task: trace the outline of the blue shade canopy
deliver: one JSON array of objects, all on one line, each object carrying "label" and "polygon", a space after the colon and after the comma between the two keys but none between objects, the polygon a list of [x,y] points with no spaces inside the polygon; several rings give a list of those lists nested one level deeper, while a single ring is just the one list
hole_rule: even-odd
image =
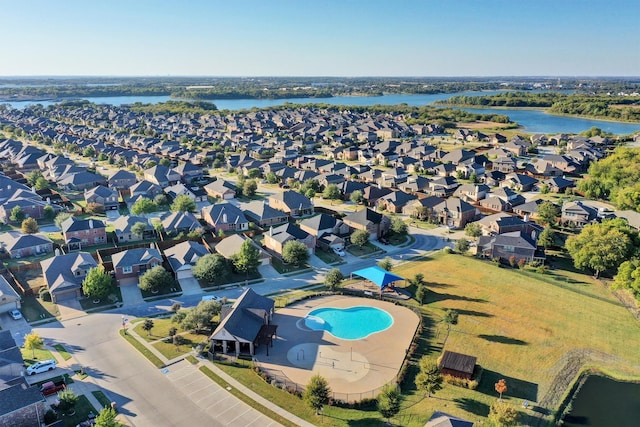
[{"label": "blue shade canopy", "polygon": [[372,282],[378,286],[382,289],[386,287],[391,283],[396,281],[405,280],[404,278],[387,271],[377,266],[371,267],[355,271],[351,274],[362,277]]}]

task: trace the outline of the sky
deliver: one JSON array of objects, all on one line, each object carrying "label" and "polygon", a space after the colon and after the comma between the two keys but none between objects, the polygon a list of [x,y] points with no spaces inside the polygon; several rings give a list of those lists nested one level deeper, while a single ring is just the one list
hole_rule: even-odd
[{"label": "sky", "polygon": [[104,0],[0,0],[0,76],[357,76],[640,76],[640,0],[213,0]]}]

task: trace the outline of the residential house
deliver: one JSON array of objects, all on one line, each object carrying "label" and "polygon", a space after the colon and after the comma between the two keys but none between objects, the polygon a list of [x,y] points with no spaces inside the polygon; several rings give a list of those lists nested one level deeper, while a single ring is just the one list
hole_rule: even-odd
[{"label": "residential house", "polygon": [[158,164],[144,171],[144,179],[161,187],[161,188],[165,188],[171,185],[175,185],[179,182],[181,178],[180,174],[176,172],[172,169],[166,166]]},{"label": "residential house", "polygon": [[429,187],[428,192],[432,195],[445,198],[451,196],[460,185],[456,179],[450,176],[436,178],[429,182]]},{"label": "residential house", "polygon": [[425,221],[434,222],[436,218],[434,207],[442,203],[443,199],[436,196],[430,196],[423,198],[419,198],[408,203],[404,206],[402,213],[411,217],[414,218]]},{"label": "residential house", "polygon": [[34,255],[39,255],[53,252],[53,241],[44,234],[25,234],[15,231],[7,231],[0,234],[0,250],[1,250],[9,254],[11,258],[16,259],[22,258]]},{"label": "residential house", "polygon": [[256,347],[262,345],[266,346],[266,352],[268,356],[268,349],[277,330],[277,325],[271,324],[275,304],[274,300],[260,295],[248,287],[240,296],[231,307],[223,306],[220,315],[220,322],[210,337],[212,352],[221,352],[226,355],[229,351],[237,355],[244,353],[254,356]]},{"label": "residential house", "polygon": [[204,189],[208,195],[214,198],[218,198],[223,200],[227,200],[235,198],[236,192],[235,185],[227,181],[220,179],[216,180],[204,186]]},{"label": "residential house", "polygon": [[403,192],[405,191],[397,190],[389,194],[378,199],[376,203],[377,206],[383,208],[387,211],[393,213],[400,213],[407,203],[411,202],[413,200],[417,199],[417,196]]},{"label": "residential house", "polygon": [[511,203],[503,198],[493,195],[492,196],[490,192],[489,196],[479,201],[479,206],[485,210],[496,212],[510,212],[514,209]]},{"label": "residential house", "polygon": [[125,170],[120,170],[117,172],[108,179],[108,187],[117,191],[122,191],[124,190],[128,192],[137,182],[137,178],[135,173]]},{"label": "residential house", "polygon": [[106,227],[103,221],[95,219],[81,219],[74,217],[70,217],[61,223],[61,227],[65,242],[69,250],[79,250],[83,247],[88,246],[104,244],[107,242]]},{"label": "residential house", "polygon": [[266,228],[275,225],[281,224],[286,222],[289,220],[289,216],[285,213],[271,207],[267,204],[261,201],[252,201],[252,202],[240,204],[247,219],[262,228]]},{"label": "residential house", "polygon": [[249,222],[241,209],[230,203],[227,202],[204,206],[201,211],[202,219],[208,224],[217,232],[221,231],[226,232],[243,231],[249,229]]},{"label": "residential house", "polygon": [[327,250],[333,249],[338,250],[344,249],[345,243],[345,238],[349,233],[349,227],[343,221],[324,213],[302,220],[299,225],[301,229],[315,236],[317,246]]},{"label": "residential house", "polygon": [[99,205],[103,207],[105,211],[110,210],[119,210],[119,197],[118,192],[110,188],[100,185],[96,187],[89,190],[85,190],[84,195],[85,200],[87,204],[91,203]]},{"label": "residential house", "polygon": [[204,228],[193,214],[189,212],[176,212],[165,215],[161,220],[164,231],[171,234],[188,233],[194,231],[204,232]]},{"label": "residential house", "polygon": [[158,195],[163,193],[163,189],[158,185],[147,180],[143,180],[133,185],[130,189],[130,194],[132,198],[139,195],[146,197],[152,200]]},{"label": "residential house", "polygon": [[545,201],[541,199],[537,199],[532,201],[518,205],[518,206],[513,207],[513,212],[522,218],[526,220],[534,220],[538,218],[538,207]]},{"label": "residential house", "polygon": [[484,235],[491,235],[508,233],[509,232],[520,231],[529,236],[535,241],[544,228],[534,223],[521,219],[520,217],[505,213],[498,213],[481,218],[477,223],[480,227]]},{"label": "residential house", "polygon": [[505,173],[513,173],[517,168],[517,161],[512,157],[503,156],[496,159],[492,161],[492,170],[501,172]]},{"label": "residential house", "polygon": [[490,189],[487,185],[481,184],[461,184],[456,190],[453,195],[463,200],[470,202],[476,202],[485,198]]},{"label": "residential house", "polygon": [[107,179],[101,175],[84,170],[82,171],[63,175],[57,180],[57,184],[60,188],[72,191],[81,191],[101,185],[107,185]]},{"label": "residential house", "polygon": [[196,187],[188,188],[182,183],[177,183],[177,184],[164,188],[164,192],[174,201],[178,196],[183,195],[188,197],[195,202],[206,201],[206,193],[202,192],[197,192],[200,194],[196,194],[196,191],[191,188],[199,189]]},{"label": "residential house", "polygon": [[392,191],[391,189],[384,187],[371,185],[366,187],[363,191],[363,198],[367,206],[375,206],[377,202],[380,198],[385,196],[391,193]]},{"label": "residential house", "polygon": [[[116,253],[112,255],[112,261],[117,283],[121,285],[137,283],[139,277],[153,267],[161,265],[163,260],[162,255],[158,249],[152,248],[135,248]],[[136,279],[134,280],[126,280],[128,279]]]},{"label": "residential house", "polygon": [[576,201],[572,202],[567,202],[562,205],[560,222],[564,225],[569,225],[577,227],[582,227],[597,220],[598,216],[598,208],[582,201]]},{"label": "residential house", "polygon": [[538,248],[536,239],[522,231],[515,231],[491,236],[481,236],[478,241],[478,250],[486,257],[493,259],[497,258],[504,262],[510,262],[510,258],[518,261],[523,260],[528,263],[535,262],[545,262],[544,250]]},{"label": "residential house", "polygon": [[517,191],[523,192],[532,191],[535,184],[538,183],[538,180],[529,176],[513,173],[506,175],[502,186],[508,187]]},{"label": "residential house", "polygon": [[474,423],[473,422],[439,411],[435,411],[427,422],[424,427],[473,427]]},{"label": "residential house", "polygon": [[546,185],[549,189],[550,192],[555,193],[565,193],[567,189],[575,187],[575,181],[573,180],[567,179],[563,177],[553,177],[542,181],[542,185]]},{"label": "residential house", "polygon": [[83,252],[79,252],[62,255],[57,255],[40,262],[42,268],[45,283],[50,292],[53,302],[58,304],[67,301],[76,299],[82,295],[82,283],[88,272],[92,268],[97,267],[97,262],[89,253]]},{"label": "residential house", "polygon": [[259,255],[260,265],[269,265],[271,262],[271,255],[269,254],[255,242],[241,234],[232,234],[215,245],[214,250],[227,259],[230,260],[239,253],[243,243],[248,240],[259,250]]},{"label": "residential house", "polygon": [[200,258],[210,253],[206,247],[201,243],[188,240],[164,250],[164,254],[177,280],[191,278],[193,277],[192,268]]},{"label": "residential house", "polygon": [[[7,281],[4,277],[0,275],[0,314],[8,312],[12,310],[21,308],[21,296],[17,292]],[[1,362],[0,366],[2,366]]]},{"label": "residential house", "polygon": [[[112,223],[116,237],[116,241],[120,243],[125,242],[137,241],[146,239],[153,238],[155,233],[153,226],[148,222],[148,218],[130,215],[121,215],[114,221]],[[145,229],[142,235],[133,233],[132,228],[136,223],[141,223],[145,224]]]},{"label": "residential house", "polygon": [[268,200],[271,207],[282,211],[288,214],[292,217],[298,217],[310,215],[313,213],[313,204],[309,198],[295,191],[287,190],[283,192],[280,192],[270,195]]},{"label": "residential house", "polygon": [[451,197],[442,201],[441,203],[433,207],[438,222],[453,229],[463,229],[467,223],[474,221],[479,217],[479,212],[477,208],[470,204],[458,198]]},{"label": "residential house", "polygon": [[203,177],[203,171],[202,167],[196,165],[190,162],[179,163],[173,170],[175,172],[180,176],[181,180],[185,183],[189,183],[195,180],[197,180]]},{"label": "residential house", "polygon": [[349,227],[351,232],[355,230],[365,230],[369,233],[372,240],[376,240],[381,237],[387,235],[390,225],[390,219],[384,215],[367,208],[348,214],[343,218],[343,222]]},{"label": "residential house", "polygon": [[295,224],[288,223],[279,226],[271,227],[268,233],[264,233],[264,243],[265,247],[279,255],[282,255],[285,244],[290,241],[298,241],[304,244],[307,248],[310,254],[314,254],[316,243],[316,237],[303,230]]}]

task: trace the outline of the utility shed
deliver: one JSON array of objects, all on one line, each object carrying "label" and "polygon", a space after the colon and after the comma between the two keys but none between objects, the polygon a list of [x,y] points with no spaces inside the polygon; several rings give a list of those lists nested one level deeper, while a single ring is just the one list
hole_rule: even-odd
[{"label": "utility shed", "polygon": [[460,378],[471,379],[477,361],[477,357],[449,351],[445,351],[440,364],[440,370],[443,375],[449,375]]}]

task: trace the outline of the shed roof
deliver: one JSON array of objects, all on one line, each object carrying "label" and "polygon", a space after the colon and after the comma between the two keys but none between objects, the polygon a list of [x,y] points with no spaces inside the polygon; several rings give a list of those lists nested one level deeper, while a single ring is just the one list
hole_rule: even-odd
[{"label": "shed roof", "polygon": [[477,357],[454,352],[449,351],[445,351],[440,364],[440,368],[444,368],[457,371],[466,373],[473,374],[474,369],[477,361]]},{"label": "shed roof", "polygon": [[386,288],[389,284],[396,281],[405,280],[403,277],[396,275],[377,266],[371,267],[355,271],[351,274],[362,277],[374,283],[382,289]]}]

